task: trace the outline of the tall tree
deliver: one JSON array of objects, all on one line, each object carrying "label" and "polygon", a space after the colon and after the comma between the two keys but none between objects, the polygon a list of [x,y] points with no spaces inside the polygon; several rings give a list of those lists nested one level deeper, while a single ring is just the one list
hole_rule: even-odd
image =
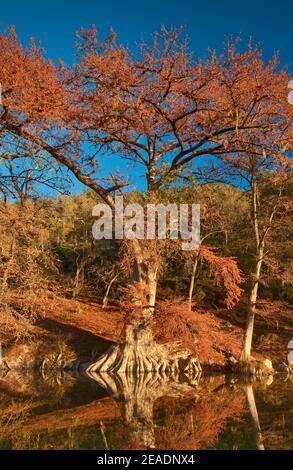
[{"label": "tall tree", "polygon": [[[224,156],[242,150],[246,136],[255,131],[268,128],[275,119],[271,107],[278,105],[279,109],[283,103],[288,81],[286,74],[276,72],[274,63],[264,64],[257,49],[250,46],[244,53],[238,53],[231,44],[221,56],[213,52],[207,61],[194,60],[185,42],[180,39],[180,30],[167,31],[164,27],[155,35],[152,45],[142,44],[136,55],[129,52],[126,47],[116,42],[116,36],[113,32],[105,41],[98,41],[95,28],[79,32],[79,61],[70,68],[62,64],[58,67],[44,58],[43,51],[32,42],[27,50],[18,41],[14,31],[0,37],[0,65],[3,96],[0,119],[0,130],[4,144],[8,134],[29,143],[69,169],[79,181],[92,189],[113,209],[113,192],[127,184],[127,179],[110,173],[107,178],[102,178],[99,167],[105,158],[110,158],[113,165],[120,159],[122,172],[126,161],[141,170],[147,189],[146,202],[156,202],[158,190],[171,175],[185,172],[204,157]],[[181,353],[174,353],[174,347],[154,344],[149,326],[155,309],[157,280],[161,265],[156,241],[132,240],[131,245],[133,272],[133,298],[140,312],[132,316],[126,334],[126,344],[109,352],[92,366],[91,370],[148,370],[178,367]]]},{"label": "tall tree", "polygon": [[246,137],[246,150],[236,155],[232,155],[225,158],[226,171],[231,178],[238,178],[246,189],[250,201],[251,229],[254,242],[254,267],[251,276],[252,280],[247,313],[243,348],[241,359],[250,362],[253,337],[255,316],[257,304],[259,286],[263,276],[263,264],[274,264],[273,254],[269,248],[272,244],[272,238],[277,235],[280,230],[280,226],[285,225],[284,219],[292,210],[292,199],[287,195],[290,188],[290,179],[292,182],[292,160],[287,150],[289,148],[292,130],[289,126],[289,121],[285,120],[276,127],[276,121],[266,131],[262,131],[262,139],[258,134]]}]

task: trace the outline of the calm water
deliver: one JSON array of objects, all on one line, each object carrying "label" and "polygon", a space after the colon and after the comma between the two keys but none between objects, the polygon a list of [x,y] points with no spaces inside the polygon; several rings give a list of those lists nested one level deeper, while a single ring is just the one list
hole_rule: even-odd
[{"label": "calm water", "polygon": [[151,376],[135,381],[131,378],[122,379],[105,376],[94,380],[85,376],[75,377],[67,374],[63,376],[42,378],[29,375],[17,375],[10,372],[0,379],[0,449],[145,449],[149,448],[166,449],[258,449],[293,449],[293,382],[274,378],[274,382],[246,384],[220,376],[201,378],[198,383],[176,382]]}]

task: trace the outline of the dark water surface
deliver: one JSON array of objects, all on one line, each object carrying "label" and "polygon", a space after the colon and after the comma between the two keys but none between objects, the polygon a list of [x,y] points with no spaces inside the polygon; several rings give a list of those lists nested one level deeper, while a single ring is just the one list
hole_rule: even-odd
[{"label": "dark water surface", "polygon": [[142,377],[138,380],[104,376],[95,380],[85,376],[74,377],[68,374],[43,378],[37,376],[9,373],[0,379],[0,449],[145,449],[149,448],[166,449],[293,449],[293,381],[276,378],[272,381],[250,384],[222,376],[202,377],[197,384],[150,376]]}]

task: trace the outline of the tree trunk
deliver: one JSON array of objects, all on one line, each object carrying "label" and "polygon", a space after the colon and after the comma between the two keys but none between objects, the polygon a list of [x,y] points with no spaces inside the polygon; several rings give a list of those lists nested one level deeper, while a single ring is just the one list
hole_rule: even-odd
[{"label": "tree trunk", "polygon": [[109,294],[113,283],[114,283],[118,276],[118,273],[111,277],[111,278],[108,284],[105,294],[103,298],[102,305],[102,309],[105,309],[107,307],[108,303]]},{"label": "tree trunk", "polygon": [[252,340],[253,338],[254,324],[256,305],[258,293],[259,282],[261,273],[261,269],[263,260],[263,250],[264,252],[263,246],[261,246],[258,253],[258,257],[254,277],[253,284],[250,296],[246,322],[243,350],[241,356],[241,360],[245,361],[249,361],[251,358]]},{"label": "tree trunk", "polygon": [[193,264],[192,272],[190,282],[189,292],[188,303],[188,311],[191,312],[192,310],[192,300],[194,288],[196,271],[197,271],[198,260],[198,256],[196,256],[196,257]]},{"label": "tree trunk", "polygon": [[270,216],[266,224],[262,224],[261,230],[259,221],[260,217],[259,191],[256,179],[252,173],[251,193],[252,195],[252,214],[256,247],[256,266],[247,315],[243,350],[241,356],[241,360],[245,361],[249,361],[251,357],[251,350],[256,306],[259,283],[260,282],[262,265],[264,258],[264,251],[266,238],[268,233],[271,228],[278,206],[282,196],[282,187],[280,187],[278,198],[271,211]]},{"label": "tree trunk", "polygon": [[[134,247],[136,263],[134,273],[134,294],[133,301],[136,306],[141,312],[138,318],[135,316],[126,327],[126,337],[125,344],[113,346],[102,356],[95,362],[87,366],[87,372],[140,373],[156,371],[166,372],[179,371],[192,374],[197,376],[201,370],[198,360],[192,356],[190,352],[183,349],[178,341],[171,344],[161,344],[154,342],[152,330],[152,322],[156,300],[157,282],[157,268],[155,263],[146,265],[141,248],[135,239]],[[146,295],[142,301],[140,293],[135,288],[137,282],[146,286]]]},{"label": "tree trunk", "polygon": [[111,346],[109,350],[96,361],[88,365],[86,369],[88,373],[101,373],[105,372],[112,373],[126,373],[137,374],[149,372],[172,373],[178,373],[183,372],[190,376],[197,377],[201,372],[201,367],[197,359],[188,351],[183,349],[178,341],[171,344],[160,344],[154,341],[151,326],[145,319],[140,319],[127,326],[126,331],[126,342],[122,345]]},{"label": "tree trunk", "polygon": [[15,252],[16,240],[16,231],[15,224],[13,224],[11,231],[11,237],[10,253],[9,258],[6,264],[3,275],[0,290],[0,301],[2,301],[6,291],[9,277],[11,273],[11,271],[13,267]]},{"label": "tree trunk", "polygon": [[252,341],[253,337],[255,313],[258,291],[259,284],[264,253],[264,238],[260,239],[259,223],[258,214],[258,194],[257,185],[255,181],[253,181],[252,186],[252,214],[255,238],[256,246],[256,265],[253,279],[253,283],[250,295],[249,303],[247,313],[243,348],[241,356],[241,361],[250,361],[251,357]]}]

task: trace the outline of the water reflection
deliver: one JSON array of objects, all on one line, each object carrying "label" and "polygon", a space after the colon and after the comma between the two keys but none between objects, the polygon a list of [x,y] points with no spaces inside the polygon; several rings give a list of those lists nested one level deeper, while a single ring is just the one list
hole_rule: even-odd
[{"label": "water reflection", "polygon": [[259,420],[258,413],[255,400],[253,388],[252,384],[244,385],[244,389],[247,400],[248,405],[254,430],[256,438],[256,445],[258,450],[265,450],[263,442],[263,438],[261,433],[261,429]]},{"label": "water reflection", "polygon": [[222,376],[206,377],[194,381],[190,378],[148,374],[142,375],[137,379],[132,376],[113,376],[107,374],[75,377],[67,374],[47,378],[43,380],[39,376],[16,374],[10,371],[0,382],[0,448],[31,449],[142,449],[154,448],[163,449],[203,449],[207,448],[234,449],[292,448],[292,383],[276,379],[271,383],[244,384],[235,379]]},{"label": "water reflection", "polygon": [[167,397],[183,397],[189,394],[197,398],[196,391],[199,381],[198,377],[194,379],[187,376],[171,375],[164,373],[147,373],[136,376],[129,374],[120,374],[98,373],[93,372],[89,373],[90,377],[107,390],[109,394],[120,400],[124,403],[125,411],[125,423],[131,434],[131,442],[135,442],[135,448],[146,449],[156,448],[156,438],[154,418],[154,406],[157,400]]}]

